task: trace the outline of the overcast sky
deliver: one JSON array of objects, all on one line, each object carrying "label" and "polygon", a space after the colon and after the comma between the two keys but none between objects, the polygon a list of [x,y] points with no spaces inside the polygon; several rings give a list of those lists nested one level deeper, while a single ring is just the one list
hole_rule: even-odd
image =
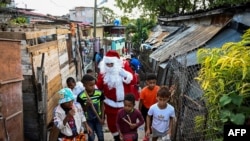
[{"label": "overcast sky", "polygon": [[[65,14],[69,13],[69,10],[72,9],[77,6],[83,6],[94,7],[94,0],[15,0],[16,7],[21,8],[25,8],[32,9],[36,10],[34,12],[45,14],[49,14],[57,16],[65,15]],[[120,15],[121,15],[121,10],[120,10],[114,6],[115,2],[115,0],[107,0],[109,1],[105,3],[102,5],[110,8],[116,13]],[[97,4],[101,2],[103,0],[97,0]]]}]

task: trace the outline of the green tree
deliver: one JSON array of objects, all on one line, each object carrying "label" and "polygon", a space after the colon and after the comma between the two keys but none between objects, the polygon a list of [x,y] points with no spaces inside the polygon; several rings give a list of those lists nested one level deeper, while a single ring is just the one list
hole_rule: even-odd
[{"label": "green tree", "polygon": [[10,23],[16,25],[22,25],[26,23],[27,23],[27,18],[22,16],[18,17],[17,17],[10,20]]},{"label": "green tree", "polygon": [[117,4],[117,6],[124,10],[124,12],[132,13],[130,12],[135,8],[140,8],[143,12],[145,14],[150,16],[151,17],[155,15],[160,15],[165,16],[163,15],[168,15],[176,13],[182,13],[185,11],[190,11],[190,10],[192,6],[190,0],[126,0],[128,1],[120,0],[116,0]]},{"label": "green tree", "polygon": [[11,2],[11,0],[1,0],[0,2],[0,6],[1,8],[5,8],[7,4],[10,4]]},{"label": "green tree", "polygon": [[231,6],[232,5],[244,4],[248,2],[250,2],[250,0],[125,0],[127,1],[121,0],[116,0],[117,6],[126,12],[131,13],[131,11],[135,8],[139,8],[142,12],[143,10],[143,14],[148,15],[151,17],[156,15],[157,16],[164,16],[176,14],[180,14],[188,12],[192,12],[200,9],[204,9],[212,8],[218,6],[227,5]]},{"label": "green tree", "polygon": [[156,23],[155,22],[154,20],[147,19],[143,18],[139,18],[135,20],[132,20],[130,24],[126,27],[126,39],[132,42],[132,45],[135,50],[139,52],[139,48],[141,44],[142,43],[148,38],[149,30],[153,27],[154,27]]},{"label": "green tree", "polygon": [[121,16],[121,21],[122,25],[126,26],[130,23],[130,19],[126,16]]},{"label": "green tree", "polygon": [[114,19],[118,17],[117,14],[115,14],[113,10],[107,7],[102,7],[100,11],[101,13],[107,21],[108,23],[112,23]]}]

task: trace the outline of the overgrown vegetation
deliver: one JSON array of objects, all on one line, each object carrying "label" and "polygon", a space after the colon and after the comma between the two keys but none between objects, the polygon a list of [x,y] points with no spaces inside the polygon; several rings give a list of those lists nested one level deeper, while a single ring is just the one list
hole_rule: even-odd
[{"label": "overgrown vegetation", "polygon": [[[242,41],[235,43],[231,42],[223,45],[222,48],[208,49],[200,49],[197,54],[198,60],[201,65],[201,69],[197,78],[196,78],[204,91],[203,98],[205,100],[208,111],[208,116],[202,116],[196,117],[196,129],[203,130],[206,132],[206,137],[215,140],[222,140],[223,130],[223,125],[228,124],[243,125],[250,117],[250,112],[249,108],[250,104],[250,29],[248,29],[242,37]],[[200,129],[204,124],[207,124],[206,129]]]},{"label": "overgrown vegetation", "polygon": [[22,25],[26,23],[27,23],[27,18],[22,16],[21,17],[17,17],[10,20],[10,24],[17,25]]},{"label": "overgrown vegetation", "polygon": [[189,12],[191,12],[202,9],[203,10],[211,8],[225,5],[229,5],[231,6],[245,3],[250,2],[250,0],[125,0],[127,1],[121,0],[116,0],[117,4],[117,6],[124,10],[126,12],[130,12],[135,8],[140,8],[141,11],[143,11],[144,15],[155,16],[165,16],[175,14],[179,14]]},{"label": "overgrown vegetation", "polygon": [[126,28],[126,40],[133,42],[132,43],[133,49],[136,49],[134,50],[139,51],[140,45],[148,38],[149,32],[156,24],[154,20],[151,19],[139,18],[135,20],[130,22]]}]

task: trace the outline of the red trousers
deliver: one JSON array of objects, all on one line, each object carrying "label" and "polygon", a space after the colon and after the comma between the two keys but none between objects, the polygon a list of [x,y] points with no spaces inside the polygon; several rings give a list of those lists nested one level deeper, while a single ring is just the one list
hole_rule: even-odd
[{"label": "red trousers", "polygon": [[105,112],[107,119],[107,124],[109,129],[112,134],[118,133],[118,131],[116,125],[116,119],[118,112],[121,108],[115,108],[111,107],[106,104],[105,105]]}]

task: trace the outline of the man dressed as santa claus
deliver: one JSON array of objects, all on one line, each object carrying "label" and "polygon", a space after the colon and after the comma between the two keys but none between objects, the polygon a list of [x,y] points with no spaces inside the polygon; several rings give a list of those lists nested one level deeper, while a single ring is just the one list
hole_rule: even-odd
[{"label": "man dressed as santa claus", "polygon": [[105,96],[104,104],[105,106],[105,112],[107,119],[107,124],[110,131],[114,137],[114,141],[120,141],[119,134],[119,133],[116,127],[116,120],[117,114],[119,109],[123,108],[123,102],[125,94],[133,92],[131,90],[131,84],[135,83],[135,79],[132,73],[132,72],[131,68],[127,65],[123,65],[123,61],[121,60],[119,55],[116,51],[112,50],[109,50],[103,58],[99,65],[100,71],[100,72],[98,76],[96,86],[97,84],[98,89],[102,90]]}]

